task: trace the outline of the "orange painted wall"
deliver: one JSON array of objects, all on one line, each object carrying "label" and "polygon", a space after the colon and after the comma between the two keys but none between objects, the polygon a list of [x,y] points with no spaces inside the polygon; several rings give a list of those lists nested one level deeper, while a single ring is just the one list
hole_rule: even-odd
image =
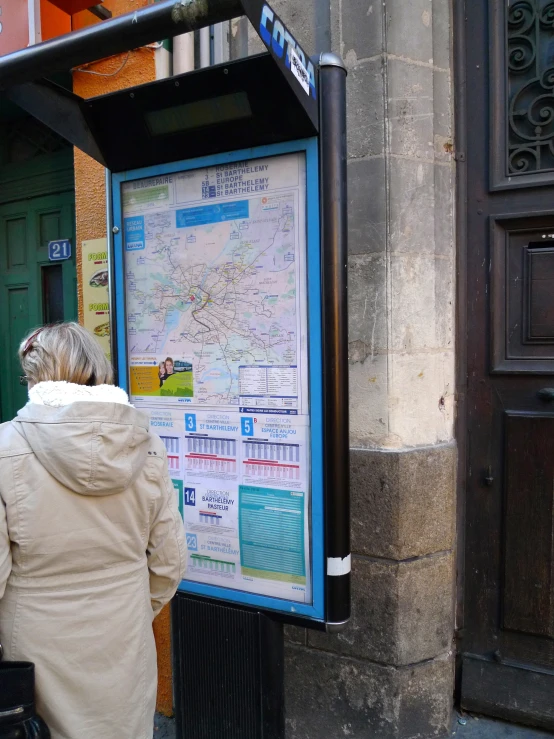
[{"label": "orange painted wall", "polygon": [[40,0],[40,15],[42,40],[45,41],[60,35],[68,33],[72,30],[71,25],[71,16],[64,12],[47,0]]},{"label": "orange painted wall", "polygon": [[[79,320],[83,320],[82,286],[80,280],[82,258],[81,245],[84,240],[106,237],[105,169],[78,149],[74,149],[75,177],[78,287],[79,301]],[[73,85],[75,93],[86,98],[155,80],[154,49],[143,48],[86,66],[84,71],[73,71]],[[158,648],[158,668],[159,674],[158,697],[158,710],[167,715],[173,712],[169,609],[166,607],[154,622],[154,631]],[[107,0],[104,4],[116,16],[138,9],[150,3],[146,0]],[[82,25],[86,19],[82,18],[74,26]],[[114,125],[124,125],[124,122],[114,121]],[[94,72],[109,76],[88,73]]]},{"label": "orange painted wall", "polygon": [[[73,89],[77,95],[87,98],[154,80],[155,72],[154,51],[150,48],[143,48],[81,67],[84,71],[73,71]],[[85,240],[106,237],[105,171],[103,167],[79,150],[75,149],[75,171],[77,248],[77,267],[80,274],[80,244]],[[140,8],[148,4],[147,0],[107,0],[104,5],[111,10],[114,16],[123,14]],[[79,284],[79,319],[83,318],[82,291]]]}]

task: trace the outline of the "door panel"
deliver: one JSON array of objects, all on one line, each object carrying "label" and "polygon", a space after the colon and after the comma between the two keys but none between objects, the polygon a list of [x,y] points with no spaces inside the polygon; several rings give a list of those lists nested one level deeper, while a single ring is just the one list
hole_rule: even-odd
[{"label": "door panel", "polygon": [[75,255],[61,263],[51,263],[48,259],[47,242],[61,238],[70,238],[74,244],[74,194],[70,192],[0,206],[0,372],[5,379],[1,386],[1,411],[2,421],[10,420],[27,401],[27,389],[19,383],[20,370],[17,353],[20,342],[27,332],[39,325],[60,320],[76,320],[77,309]]},{"label": "door panel", "polygon": [[506,436],[505,448],[506,468],[504,531],[504,559],[503,628],[529,634],[554,638],[553,542],[554,460],[554,417],[528,414],[506,414],[505,420]]},{"label": "door panel", "polygon": [[7,267],[10,271],[15,268],[20,267],[25,267],[27,258],[27,237],[26,235],[27,221],[26,215],[15,215],[14,217],[6,219],[5,224],[5,233],[7,253]]},{"label": "door panel", "polygon": [[29,304],[29,286],[7,288],[7,295],[8,308],[7,315],[7,342],[8,374],[3,376],[9,381],[2,383],[2,389],[8,394],[5,400],[8,407],[19,408],[25,404],[27,397],[26,388],[21,385],[19,381],[21,370],[17,356],[19,343],[31,324]]},{"label": "door panel", "polygon": [[[461,647],[462,658],[461,703],[464,708],[554,729],[554,500],[554,390],[554,324],[554,42],[554,4],[548,0],[465,0],[465,48],[468,103],[465,121],[467,172],[467,369],[466,428],[467,440],[464,601]],[[550,98],[545,98],[545,86],[550,86]]]}]

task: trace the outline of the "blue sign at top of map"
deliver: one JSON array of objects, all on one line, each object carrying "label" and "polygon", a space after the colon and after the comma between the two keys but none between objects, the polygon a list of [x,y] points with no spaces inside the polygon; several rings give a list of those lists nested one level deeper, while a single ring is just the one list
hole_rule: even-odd
[{"label": "blue sign at top of map", "polygon": [[206,225],[212,223],[222,222],[237,219],[249,218],[249,200],[244,200],[196,207],[178,210],[176,212],[176,224],[177,228],[182,228]]}]

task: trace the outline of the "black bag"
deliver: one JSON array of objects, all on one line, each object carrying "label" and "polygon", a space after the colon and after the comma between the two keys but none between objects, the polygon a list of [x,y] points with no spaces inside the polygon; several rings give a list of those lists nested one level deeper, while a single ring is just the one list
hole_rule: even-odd
[{"label": "black bag", "polygon": [[3,651],[0,644],[0,739],[51,739],[51,735],[46,723],[35,713],[35,687],[34,664],[30,662],[1,661]]}]

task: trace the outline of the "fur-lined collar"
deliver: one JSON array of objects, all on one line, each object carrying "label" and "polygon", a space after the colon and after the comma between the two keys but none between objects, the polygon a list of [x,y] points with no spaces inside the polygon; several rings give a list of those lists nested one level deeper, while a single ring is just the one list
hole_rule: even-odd
[{"label": "fur-lined collar", "polygon": [[56,407],[62,407],[80,401],[116,403],[130,405],[128,397],[125,391],[118,387],[106,384],[94,386],[87,386],[61,381],[45,381],[37,384],[29,389],[29,401],[35,404]]}]

